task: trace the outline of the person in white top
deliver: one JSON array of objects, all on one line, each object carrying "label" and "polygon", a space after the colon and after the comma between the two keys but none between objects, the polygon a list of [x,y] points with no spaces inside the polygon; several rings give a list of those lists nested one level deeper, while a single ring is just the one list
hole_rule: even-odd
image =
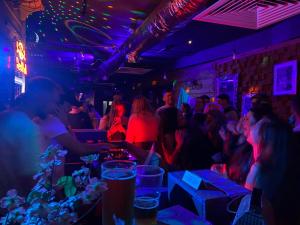
[{"label": "person in white top", "polygon": [[85,155],[95,153],[99,153],[102,149],[106,149],[110,146],[104,143],[95,144],[93,145],[81,143],[67,130],[63,122],[57,117],[54,115],[60,115],[60,111],[63,109],[58,108],[58,104],[60,101],[60,97],[62,92],[60,88],[56,83],[51,80],[47,78],[41,77],[37,77],[31,81],[28,85],[26,96],[23,103],[18,108],[23,111],[39,126],[42,138],[42,148],[44,148],[49,144],[56,143],[62,146],[74,154],[81,155]]},{"label": "person in white top", "polygon": [[31,190],[33,183],[32,177],[38,172],[39,166],[39,156],[40,148],[38,127],[24,114],[25,113],[10,111],[0,113],[0,175],[1,179],[0,186],[0,196],[3,197],[9,189],[17,189],[21,195],[26,195]]},{"label": "person in white top", "polygon": [[253,149],[253,156],[254,162],[247,176],[245,184],[245,187],[251,190],[255,187],[256,179],[260,169],[260,162],[259,160],[261,156],[263,149],[262,149],[260,144],[262,140],[262,133],[261,128],[263,125],[271,122],[270,116],[272,115],[272,109],[270,105],[263,104],[254,107],[248,112],[246,116],[245,128],[245,133],[247,140],[248,143],[252,145]]}]

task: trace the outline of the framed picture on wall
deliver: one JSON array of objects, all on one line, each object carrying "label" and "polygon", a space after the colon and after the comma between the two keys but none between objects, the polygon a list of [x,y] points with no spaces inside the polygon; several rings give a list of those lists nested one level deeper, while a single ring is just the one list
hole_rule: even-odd
[{"label": "framed picture on wall", "polygon": [[295,95],[297,92],[297,60],[294,60],[283,63],[277,64],[274,67],[273,91],[274,96],[283,95]]},{"label": "framed picture on wall", "polygon": [[220,77],[217,78],[217,80],[216,85],[217,83],[216,91],[217,96],[221,94],[227,94],[234,105],[236,105],[237,101],[237,97],[238,79],[238,74],[227,74],[229,75],[224,75]]}]

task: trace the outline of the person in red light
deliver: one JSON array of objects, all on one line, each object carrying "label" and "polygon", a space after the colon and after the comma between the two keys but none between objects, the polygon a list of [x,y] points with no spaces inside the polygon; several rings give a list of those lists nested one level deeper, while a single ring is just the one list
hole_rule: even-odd
[{"label": "person in red light", "polygon": [[109,115],[105,116],[101,119],[99,129],[102,130],[107,130],[107,136],[109,141],[120,141],[125,140],[126,134],[126,130],[128,122],[128,118],[126,117],[125,116],[125,106],[122,102],[118,101],[114,101],[110,112]]},{"label": "person in red light", "polygon": [[157,141],[158,134],[159,120],[155,115],[147,99],[143,96],[139,96],[134,99],[132,106],[132,110],[131,115],[129,119],[128,127],[126,135],[126,141],[144,149],[149,150],[153,142]]}]

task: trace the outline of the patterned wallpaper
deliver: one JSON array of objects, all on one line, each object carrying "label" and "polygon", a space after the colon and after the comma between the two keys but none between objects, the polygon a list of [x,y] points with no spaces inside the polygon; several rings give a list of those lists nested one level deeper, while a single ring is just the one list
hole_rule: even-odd
[{"label": "patterned wallpaper", "polygon": [[[263,52],[255,53],[246,57],[232,61],[221,63],[215,63],[214,67],[216,71],[216,75],[219,76],[226,74],[239,73],[238,90],[238,106],[240,110],[241,108],[242,95],[249,93],[258,92],[265,93],[272,97],[274,111],[283,119],[287,119],[290,114],[290,102],[291,96],[286,95],[280,96],[273,96],[273,71],[274,65],[280,63],[291,60],[298,59],[298,85],[300,78],[299,72],[300,50],[300,42],[296,42],[283,45],[279,46],[277,48],[273,46],[271,50],[267,50]],[[297,88],[299,94],[299,84]]]}]

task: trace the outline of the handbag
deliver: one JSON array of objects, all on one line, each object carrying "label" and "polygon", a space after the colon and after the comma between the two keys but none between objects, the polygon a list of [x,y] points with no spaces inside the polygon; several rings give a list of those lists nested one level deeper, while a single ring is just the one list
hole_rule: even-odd
[{"label": "handbag", "polygon": [[265,219],[262,214],[261,199],[262,191],[259,189],[254,188],[253,192],[252,193],[247,195],[242,199],[240,204],[236,215],[232,225],[265,225],[267,224]]}]

